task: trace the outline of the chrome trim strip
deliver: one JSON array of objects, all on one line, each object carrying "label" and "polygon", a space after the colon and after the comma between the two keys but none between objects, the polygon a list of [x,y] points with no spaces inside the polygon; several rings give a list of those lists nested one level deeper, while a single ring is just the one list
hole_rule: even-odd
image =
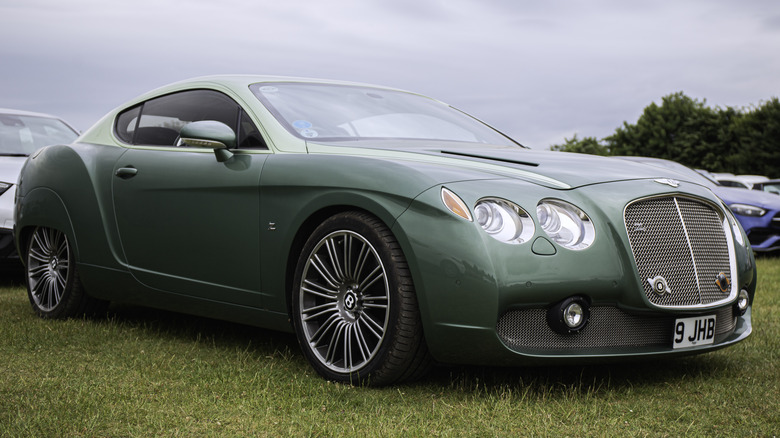
[{"label": "chrome trim strip", "polygon": [[699,301],[702,301],[702,295],[701,284],[699,278],[697,264],[695,254],[693,248],[691,244],[691,240],[686,224],[685,220],[680,209],[677,196],[673,197],[676,210],[682,226],[686,241],[689,251],[693,267],[694,275],[696,283],[696,287],[698,291]]}]

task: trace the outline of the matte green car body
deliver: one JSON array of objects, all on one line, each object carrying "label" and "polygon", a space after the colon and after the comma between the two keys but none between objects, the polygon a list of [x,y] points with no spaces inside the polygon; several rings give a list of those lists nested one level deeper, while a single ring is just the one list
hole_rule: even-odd
[{"label": "matte green car body", "polygon": [[[74,145],[49,146],[30,157],[23,171],[17,199],[16,238],[21,255],[35,226],[44,226],[62,230],[72,242],[82,282],[91,296],[112,301],[130,302],[292,332],[290,319],[293,273],[305,240],[324,219],[340,211],[366,211],[390,227],[406,256],[417,294],[425,339],[434,359],[444,363],[515,365],[698,353],[730,345],[747,337],[751,331],[750,310],[737,317],[736,328],[709,345],[677,350],[667,348],[599,349],[524,352],[509,348],[496,332],[499,319],[509,310],[544,309],[573,295],[588,297],[593,307],[610,306],[635,315],[694,316],[712,311],[709,307],[683,311],[650,306],[637,272],[623,215],[628,202],[666,194],[681,194],[707,203],[728,217],[720,200],[707,189],[668,171],[629,162],[570,154],[476,145],[471,147],[443,142],[377,141],[365,147],[302,140],[289,133],[249,90],[250,83],[291,80],[286,78],[236,76],[194,80],[158,89],[113,111],[80,137]],[[116,138],[113,120],[122,110],[151,97],[194,88],[217,90],[239,102],[266,139],[268,150],[232,150],[232,159],[219,163],[212,150],[130,146]],[[595,227],[596,240],[585,251],[568,250],[552,242],[537,224],[531,241],[514,246],[491,239],[476,223],[453,214],[441,201],[443,186],[458,195],[470,209],[485,196],[506,199],[533,213],[541,199],[558,199],[572,203],[587,212]],[[734,234],[735,271],[731,279],[752,298],[755,290],[755,264],[745,236]],[[130,165],[144,175],[129,186],[121,175]],[[680,180],[679,188],[657,183],[659,177]],[[738,224],[730,230],[742,234]]]}]

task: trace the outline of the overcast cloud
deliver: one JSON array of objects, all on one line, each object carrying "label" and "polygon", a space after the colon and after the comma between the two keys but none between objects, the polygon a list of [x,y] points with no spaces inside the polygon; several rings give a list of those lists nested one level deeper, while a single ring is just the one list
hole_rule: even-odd
[{"label": "overcast cloud", "polygon": [[634,123],[645,106],[679,90],[710,105],[740,107],[756,105],[780,93],[780,3],[775,0],[716,0],[635,2],[622,0],[570,1],[480,0],[330,0],[326,1],[150,0],[121,1],[103,0],[0,0],[0,106],[58,114],[83,131],[109,110],[150,89],[179,80],[207,74],[242,73],[300,76],[359,81],[402,88],[433,96],[481,118],[528,146],[542,149],[574,135],[605,137],[626,121]]}]

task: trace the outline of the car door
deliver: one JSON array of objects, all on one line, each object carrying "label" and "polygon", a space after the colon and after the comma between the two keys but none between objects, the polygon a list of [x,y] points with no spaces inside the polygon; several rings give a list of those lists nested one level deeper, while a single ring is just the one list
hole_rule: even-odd
[{"label": "car door", "polygon": [[248,119],[239,106],[226,96],[214,91],[199,90],[157,98],[119,116],[116,135],[134,144],[114,164],[112,193],[118,232],[126,260],[133,275],[147,286],[164,291],[212,300],[261,308],[259,196],[260,174],[268,152],[261,147],[250,150],[234,150],[233,158],[220,163],[211,149],[174,146],[178,131],[188,122],[203,120],[218,120],[237,130]]}]

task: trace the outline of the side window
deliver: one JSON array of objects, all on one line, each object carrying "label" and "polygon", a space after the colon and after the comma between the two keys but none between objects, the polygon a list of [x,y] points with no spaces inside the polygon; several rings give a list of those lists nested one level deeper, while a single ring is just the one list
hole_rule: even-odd
[{"label": "side window", "polygon": [[[116,135],[125,142],[138,145],[174,146],[182,127],[191,122],[205,120],[215,120],[230,126],[237,133],[240,145],[242,139],[253,143],[253,129],[263,148],[264,144],[257,130],[237,103],[222,93],[211,90],[191,90],[162,96],[148,101],[136,107],[130,108],[118,116],[115,128]],[[249,121],[249,125],[244,124],[244,120]]]},{"label": "side window", "polygon": [[238,148],[244,148],[267,149],[267,146],[259,131],[246,112],[241,109],[241,113],[239,123]]},{"label": "side window", "polygon": [[124,142],[132,144],[133,142],[133,138],[142,106],[139,105],[125,111],[118,116],[115,127],[115,133]]}]

